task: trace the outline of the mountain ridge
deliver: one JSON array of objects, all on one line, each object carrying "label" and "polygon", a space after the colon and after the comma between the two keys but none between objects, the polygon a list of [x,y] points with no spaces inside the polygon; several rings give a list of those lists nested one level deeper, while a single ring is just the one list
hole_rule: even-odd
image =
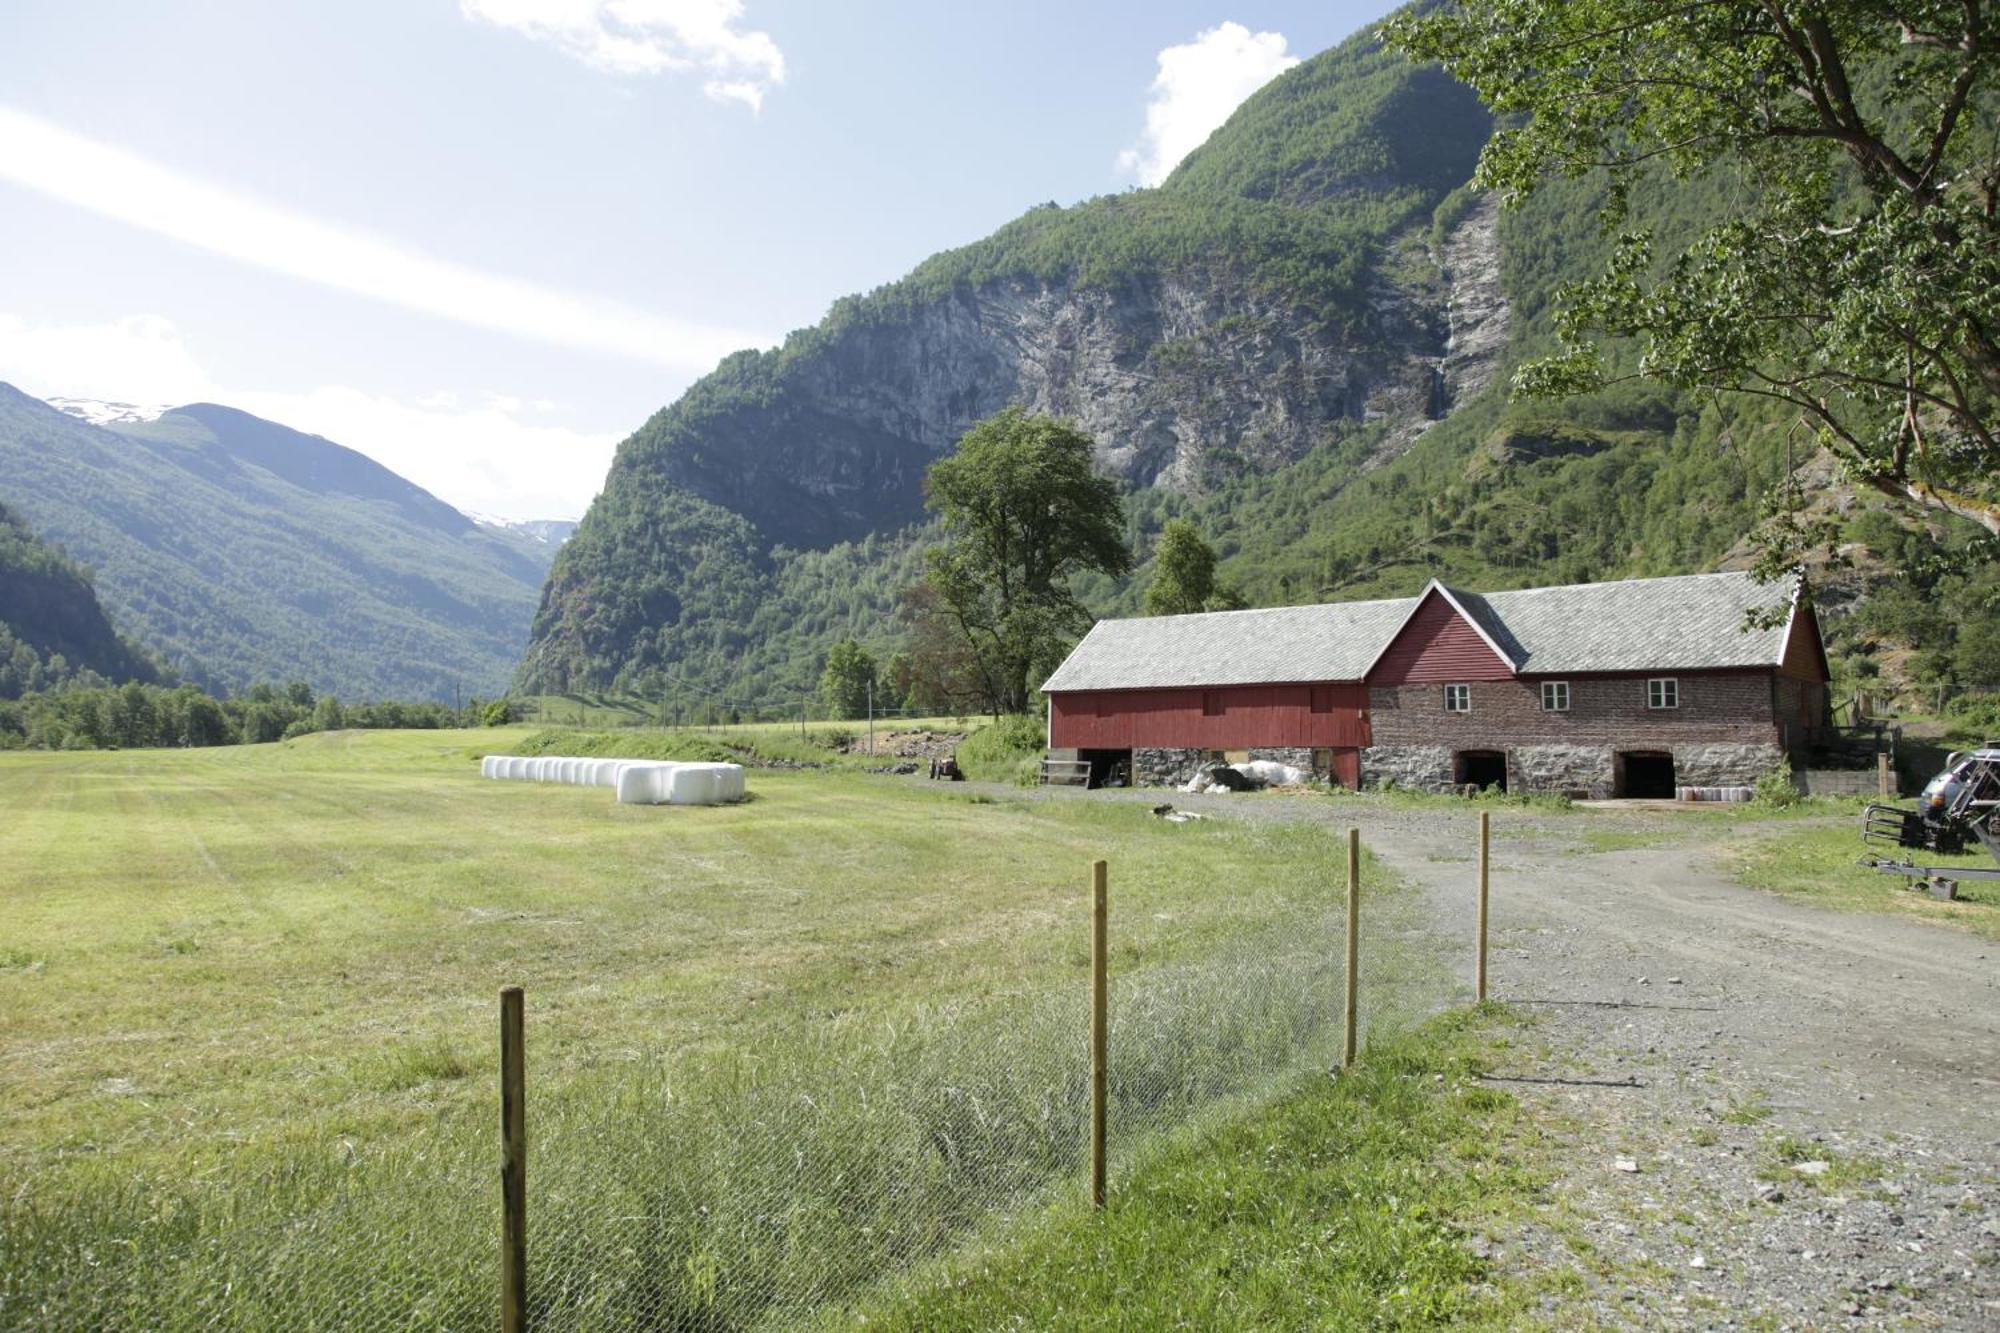
[{"label": "mountain ridge", "polygon": [[99,596],[118,623],[164,658],[176,674],[213,688],[239,688],[260,680],[304,680],[320,691],[356,696],[441,698],[503,690],[521,647],[547,559],[542,545],[495,535],[427,492],[350,448],[218,404],[189,404],[148,420],[94,424],[0,383],[0,496],[47,537],[95,570]]}]

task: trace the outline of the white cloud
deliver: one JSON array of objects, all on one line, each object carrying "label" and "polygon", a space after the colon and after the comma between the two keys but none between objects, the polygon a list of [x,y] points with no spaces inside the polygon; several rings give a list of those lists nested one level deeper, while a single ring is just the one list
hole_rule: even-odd
[{"label": "white cloud", "polygon": [[1253,92],[1301,60],[1287,53],[1287,39],[1277,32],[1251,32],[1240,23],[1226,22],[1200,33],[1189,43],[1168,47],[1158,53],[1158,71],[1150,90],[1144,130],[1138,143],[1119,154],[1118,169],[1149,186],[1159,184]]},{"label": "white cloud", "polygon": [[705,76],[703,91],[714,100],[739,102],[758,112],[766,92],[786,79],[784,54],[767,32],[742,28],[742,0],[459,0],[463,16],[513,29],[550,44],[594,67],[622,75],[695,72]]},{"label": "white cloud", "polygon": [[231,190],[194,179],[12,109],[0,107],[0,181],[8,181],[101,215],[255,266],[451,321],[542,342],[636,359],[684,372],[702,372],[733,350],[770,341],[758,335],[659,317],[606,301],[483,271],[414,250],[390,240],[309,217]]},{"label": "white cloud", "polygon": [[0,378],[31,394],[166,405],[203,401],[222,403],[353,448],[464,510],[520,519],[579,516],[602,484],[619,435],[524,419],[554,407],[545,400],[526,402],[507,394],[437,391],[409,401],[343,386],[321,386],[302,391],[219,385],[203,369],[171,321],[155,315],[136,315],[97,325],[39,326],[0,312]]}]

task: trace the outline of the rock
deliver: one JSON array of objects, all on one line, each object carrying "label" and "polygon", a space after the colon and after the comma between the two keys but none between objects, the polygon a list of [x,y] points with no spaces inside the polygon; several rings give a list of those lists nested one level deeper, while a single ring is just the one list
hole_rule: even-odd
[{"label": "rock", "polygon": [[1698,1252],[1689,1260],[1688,1266],[1693,1269],[1706,1269],[1708,1266],[1705,1256]]},{"label": "rock", "polygon": [[1614,1168],[1621,1172],[1637,1174],[1640,1169],[1638,1162],[1634,1159],[1629,1157],[1619,1157],[1614,1159]]},{"label": "rock", "polygon": [[1825,1160],[1815,1159],[1795,1164],[1793,1169],[1796,1173],[1810,1177],[1820,1177],[1830,1170],[1831,1164]]},{"label": "rock", "polygon": [[1679,985],[1683,984],[1682,978],[1677,976],[1667,977],[1667,984],[1672,985]]}]

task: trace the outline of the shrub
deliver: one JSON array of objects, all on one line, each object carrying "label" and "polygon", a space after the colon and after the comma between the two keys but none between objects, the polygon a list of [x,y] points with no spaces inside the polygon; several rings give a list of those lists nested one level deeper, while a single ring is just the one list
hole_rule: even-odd
[{"label": "shrub", "polygon": [[1755,781],[1754,798],[1756,803],[1770,807],[1783,808],[1796,804],[1801,798],[1793,779],[1792,770],[1788,760],[1781,759],[1778,764]]},{"label": "shrub", "polygon": [[516,720],[514,707],[508,700],[500,699],[486,704],[479,715],[482,726],[493,727],[505,726]]},{"label": "shrub", "polygon": [[1037,780],[1045,739],[1043,719],[1033,715],[1010,715],[999,719],[974,732],[958,750],[957,755],[961,768],[969,779],[1010,783],[1032,786]]}]

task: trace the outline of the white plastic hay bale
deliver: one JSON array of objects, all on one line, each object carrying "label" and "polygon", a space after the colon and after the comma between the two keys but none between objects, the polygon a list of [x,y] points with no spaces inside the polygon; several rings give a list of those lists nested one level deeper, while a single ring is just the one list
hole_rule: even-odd
[{"label": "white plastic hay bale", "polygon": [[669,763],[628,762],[622,766],[617,778],[616,798],[619,803],[634,804],[662,804],[667,800],[666,778],[676,766]]},{"label": "white plastic hay bale", "polygon": [[508,759],[503,776],[511,780],[527,780],[531,761],[525,757],[515,757]]},{"label": "white plastic hay bale", "polygon": [[482,779],[490,779],[495,777],[495,759],[491,756],[483,756],[481,760],[481,767],[480,771]]}]

